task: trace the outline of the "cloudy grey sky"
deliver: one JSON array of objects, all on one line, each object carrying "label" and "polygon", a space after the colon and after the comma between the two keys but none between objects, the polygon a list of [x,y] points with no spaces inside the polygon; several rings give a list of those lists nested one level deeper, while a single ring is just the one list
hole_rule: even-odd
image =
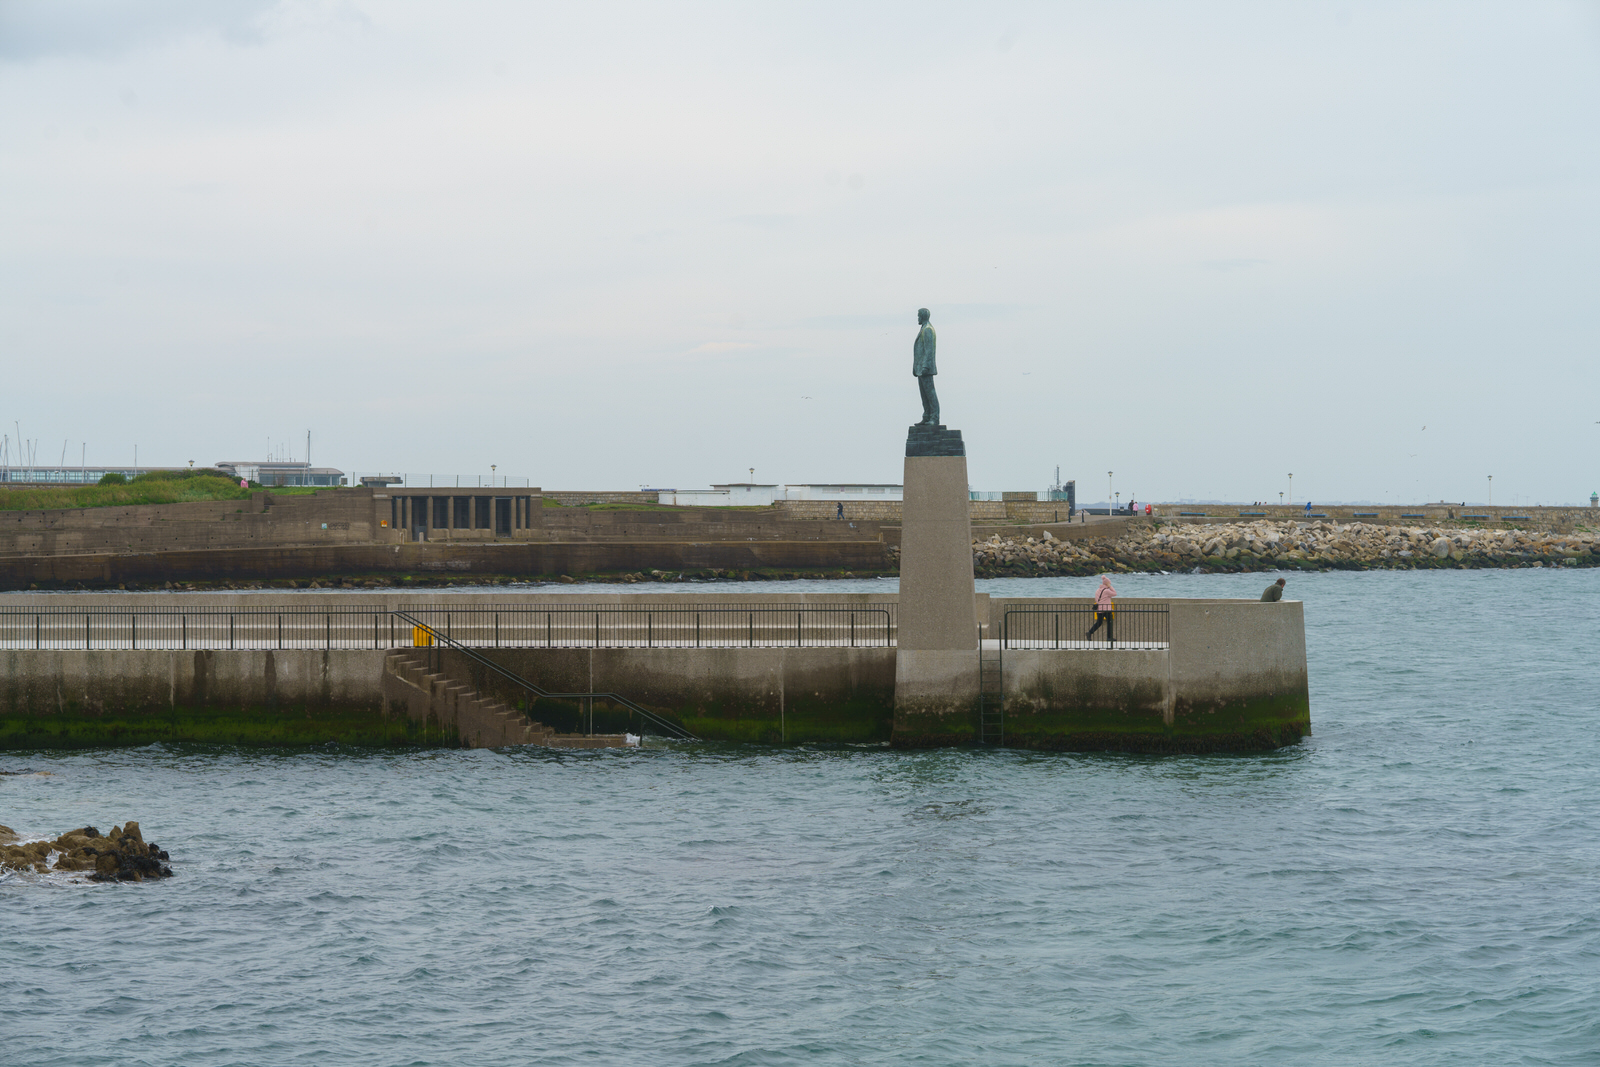
[{"label": "cloudy grey sky", "polygon": [[0,423],[69,458],[166,463],[261,457],[279,441],[345,470],[507,474],[553,488],[693,487],[715,481],[899,481],[905,427],[921,414],[909,368],[918,306],[934,311],[945,423],[964,431],[975,488],[1042,489],[1058,463],[1088,497],[1104,496],[1106,471],[1142,499],[1274,498],[1289,482],[1300,499],[1482,499],[1491,473],[1496,503],[1577,501],[1600,484],[1600,6],[1578,3],[589,4],[126,0],[0,0]]}]

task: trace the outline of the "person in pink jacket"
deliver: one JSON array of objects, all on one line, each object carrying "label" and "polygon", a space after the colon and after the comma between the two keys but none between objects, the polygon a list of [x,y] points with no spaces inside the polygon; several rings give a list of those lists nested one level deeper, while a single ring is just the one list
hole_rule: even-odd
[{"label": "person in pink jacket", "polygon": [[1113,600],[1117,593],[1112,585],[1108,575],[1103,575],[1100,586],[1095,595],[1095,620],[1093,626],[1086,632],[1086,639],[1091,638],[1103,623],[1106,627],[1108,643],[1114,644]]}]

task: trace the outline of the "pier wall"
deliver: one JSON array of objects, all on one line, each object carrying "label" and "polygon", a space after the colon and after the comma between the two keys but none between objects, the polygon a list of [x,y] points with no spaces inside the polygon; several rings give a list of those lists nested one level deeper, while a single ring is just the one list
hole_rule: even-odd
[{"label": "pier wall", "polygon": [[889,566],[881,541],[747,541],[558,542],[486,542],[379,544],[345,544],[124,553],[0,557],[0,589],[52,588],[78,584],[94,587],[173,581],[238,581],[323,578],[332,575],[488,575],[536,578],[599,573],[722,570],[847,571],[877,572]]},{"label": "pier wall", "polygon": [[[188,549],[237,548],[291,544],[336,545],[398,540],[399,532],[382,526],[372,489],[360,488],[287,495],[259,489],[247,499],[95,508],[0,511],[0,557],[47,557],[104,553],[153,553]],[[387,499],[383,499],[382,518],[388,515]]]},{"label": "pier wall", "polygon": [[[1292,742],[1311,732],[1303,603],[1227,600],[1118,598],[1119,607],[1165,604],[1169,610],[1170,649],[1068,652],[1008,650],[1003,653],[1007,743],[1024,747],[1085,749],[1104,748],[1174,751],[1266,749]],[[1007,607],[1038,607],[1042,602],[1090,606],[1090,599],[1047,601],[991,597],[987,603],[990,633],[999,634]]]},{"label": "pier wall", "polygon": [[[18,649],[0,651],[0,748],[94,747],[172,741],[259,744],[455,744],[454,732],[397,710],[385,698],[385,650],[246,650]],[[1123,599],[1120,605],[1167,604],[1171,647],[1149,650],[1004,651],[1005,744],[1043,749],[1175,752],[1265,750],[1293,742],[1311,731],[1302,603],[1296,602]],[[483,649],[495,661],[551,691],[578,693],[614,691],[710,740],[776,743],[893,743],[897,647],[601,648],[559,647]],[[305,594],[285,597],[136,594],[117,596],[26,594],[0,595],[0,605],[117,607],[302,608],[488,607],[487,598],[472,594]],[[893,603],[894,595],[736,594],[690,597],[624,593],[583,597],[587,604],[802,604],[859,605]],[[485,697],[526,707],[528,694],[457,653],[439,650],[440,666]],[[997,636],[1008,606],[1087,605],[1082,599],[1030,600],[977,595],[974,607],[989,636]],[[587,730],[580,701],[539,701],[532,716],[559,731]],[[596,732],[641,731],[625,711],[599,704],[592,727]],[[506,594],[493,604],[549,603],[549,595]]]},{"label": "pier wall", "polygon": [[403,716],[385,714],[382,685],[384,653],[374,650],[78,650],[0,651],[0,749],[89,748],[175,742],[262,745],[299,745],[335,742],[359,745],[434,744],[455,742]]}]

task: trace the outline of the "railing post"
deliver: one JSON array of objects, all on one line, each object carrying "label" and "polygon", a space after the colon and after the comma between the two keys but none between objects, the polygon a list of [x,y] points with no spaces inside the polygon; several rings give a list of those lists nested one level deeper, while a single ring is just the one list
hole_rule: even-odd
[{"label": "railing post", "polygon": [[753,647],[753,611],[749,616],[749,647]]},{"label": "railing post", "polygon": [[89,650],[91,645],[90,638],[90,616],[85,613],[85,651]]},{"label": "railing post", "polygon": [[229,620],[229,649],[231,650],[235,647],[234,634],[235,616],[230,613]]},{"label": "railing post", "polygon": [[[600,632],[600,616],[597,611],[595,615],[594,632],[594,647],[599,648]],[[591,704],[591,718],[592,716],[592,702]]]},{"label": "railing post", "polygon": [[1060,618],[1059,614],[1053,614],[1052,616],[1054,627],[1054,647],[1059,650],[1060,644]]},{"label": "railing post", "polygon": [[796,647],[801,647],[801,620],[802,616],[800,612],[796,612],[797,638],[797,642]]},{"label": "railing post", "polygon": [[181,617],[182,649],[187,650],[187,616],[186,614]]},{"label": "railing post", "polygon": [[42,623],[41,616],[36,615],[36,650],[42,648]]},{"label": "railing post", "polygon": [[854,648],[856,643],[855,636],[855,614],[853,611],[850,616],[850,646]]},{"label": "railing post", "polygon": [[701,629],[700,624],[701,618],[698,611],[695,616],[695,647],[699,648],[701,644]]},{"label": "railing post", "polygon": [[281,651],[283,647],[283,629],[282,618],[281,614],[277,616],[277,631],[278,647]]},{"label": "railing post", "polygon": [[552,629],[551,614],[547,612],[547,648],[552,646]]},{"label": "railing post", "polygon": [[500,623],[499,614],[495,612],[494,619],[494,631],[495,647],[500,648]]},{"label": "railing post", "polygon": [[137,613],[130,613],[130,647],[135,650],[137,649]]},{"label": "railing post", "polygon": [[325,650],[331,650],[331,614],[325,614]]},{"label": "railing post", "polygon": [[653,647],[653,613],[647,613],[647,648]]}]

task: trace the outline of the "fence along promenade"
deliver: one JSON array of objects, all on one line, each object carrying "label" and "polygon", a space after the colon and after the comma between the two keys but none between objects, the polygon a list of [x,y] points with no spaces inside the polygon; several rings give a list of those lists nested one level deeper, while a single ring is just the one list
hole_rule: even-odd
[{"label": "fence along promenade", "polygon": [[429,645],[432,631],[452,643],[470,647],[658,648],[891,647],[896,639],[894,603],[833,605],[691,603],[659,606],[552,603],[473,607],[315,608],[288,605],[241,609],[145,608],[0,607],[0,650],[120,649],[171,650],[237,649],[375,650]]},{"label": "fence along promenade", "polygon": [[1022,608],[1011,607],[1004,610],[997,641],[1001,649],[1074,651],[1112,648],[1126,650],[1164,650],[1170,648],[1169,608],[1166,604],[1114,606],[1108,625],[1102,625],[1092,638],[1087,633],[1095,624],[1096,608],[1091,604],[1043,604]]},{"label": "fence along promenade", "polygon": [[[671,605],[552,603],[472,607],[320,608],[289,604],[229,609],[138,607],[0,607],[0,649],[261,650],[379,650],[428,645],[428,629],[454,643],[477,648],[675,648],[894,647],[898,640],[895,602],[835,605],[690,603]],[[1154,650],[1170,648],[1168,609],[1165,604],[1117,607],[1109,634],[1104,626],[1091,638],[1085,636],[1096,615],[1092,604],[1043,604],[1004,610],[999,631],[984,636],[1004,648],[1020,650]]]}]

